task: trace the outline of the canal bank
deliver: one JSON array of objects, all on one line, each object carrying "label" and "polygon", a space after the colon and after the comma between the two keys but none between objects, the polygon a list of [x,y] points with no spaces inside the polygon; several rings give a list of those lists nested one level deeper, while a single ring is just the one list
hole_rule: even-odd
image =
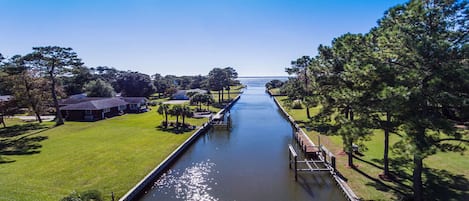
[{"label": "canal bank", "polygon": [[[211,127],[211,123],[214,119],[209,119],[209,121],[199,128],[185,141],[178,147],[165,159],[138,183],[121,198],[120,197],[119,201],[127,201],[136,200],[150,185],[151,187],[151,183],[164,173],[177,159],[177,158],[181,156],[188,147],[201,135],[206,133]],[[223,114],[233,106],[240,98],[242,94],[240,94],[234,99],[226,106],[215,115],[217,116]]]},{"label": "canal bank", "polygon": [[261,201],[308,200],[346,200],[328,173],[322,172],[311,174],[298,174],[298,181],[295,181],[294,173],[289,169],[287,149],[288,145],[294,142],[292,136],[293,129],[289,122],[283,117],[279,108],[264,90],[265,81],[253,80],[244,80],[243,83],[248,85],[241,98],[231,109],[232,126],[230,130],[211,130],[199,137],[167,170],[139,200],[145,201],[160,200],[205,200],[209,201],[222,200],[257,200]]},{"label": "canal bank", "polygon": [[[336,170],[335,165],[335,158],[334,160],[334,171],[331,172],[331,176],[342,191],[342,192],[347,199],[351,201],[356,201],[360,200],[346,182],[340,177],[340,173]],[[312,141],[295,121],[293,117],[288,114],[288,113],[279,102],[277,98],[270,93],[270,91],[268,91],[268,93],[273,99],[276,104],[280,109],[281,110],[283,115],[287,118],[290,123],[295,129],[295,131],[300,133],[307,138],[308,138],[308,140],[312,142]],[[333,155],[325,148],[320,148],[325,152],[329,152],[328,155]],[[317,146],[321,146],[320,144]]]}]

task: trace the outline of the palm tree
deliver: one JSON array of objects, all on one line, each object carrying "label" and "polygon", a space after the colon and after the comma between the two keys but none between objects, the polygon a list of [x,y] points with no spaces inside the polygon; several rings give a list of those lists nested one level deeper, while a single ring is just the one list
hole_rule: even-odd
[{"label": "palm tree", "polygon": [[211,104],[215,102],[215,101],[212,95],[208,94],[204,94],[203,102],[207,105],[207,111],[210,111],[209,108]]},{"label": "palm tree", "polygon": [[190,107],[186,105],[183,105],[181,108],[181,113],[182,119],[183,123],[182,121],[183,129],[185,126],[185,117],[189,117],[192,116],[192,111]]},{"label": "palm tree", "polygon": [[180,127],[179,126],[179,121],[178,123],[179,117],[182,113],[182,106],[177,104],[175,106],[174,104],[170,110],[169,109],[169,114],[172,116],[176,116],[176,128]]},{"label": "palm tree", "polygon": [[230,92],[231,88],[230,87],[232,83],[238,76],[238,74],[234,68],[230,67],[227,67],[223,69],[226,75],[226,79],[224,83],[224,86],[228,93],[228,100],[230,100]]},{"label": "palm tree", "polygon": [[190,100],[191,105],[192,104],[194,104],[198,105],[199,109],[199,111],[203,109],[201,109],[202,103],[203,103],[205,98],[204,94],[198,93],[194,95],[193,95]]},{"label": "palm tree", "polygon": [[157,112],[162,115],[164,114],[165,118],[165,128],[167,128],[168,124],[168,118],[169,106],[166,104],[160,103],[160,104],[158,108]]}]

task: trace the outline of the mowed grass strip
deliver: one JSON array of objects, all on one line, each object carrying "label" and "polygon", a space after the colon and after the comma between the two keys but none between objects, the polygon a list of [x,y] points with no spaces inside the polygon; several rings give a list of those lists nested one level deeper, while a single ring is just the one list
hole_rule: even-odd
[{"label": "mowed grass strip", "polygon": [[[228,101],[228,99],[230,99],[230,100],[236,98],[242,91],[245,86],[243,85],[238,85],[236,86],[232,86],[231,90],[230,91],[229,98],[228,97],[228,91],[226,90],[223,91],[223,95],[224,101]],[[215,102],[218,102],[219,94],[218,96],[218,91],[210,91],[211,94],[214,99]],[[221,91],[220,94],[221,96]]]},{"label": "mowed grass strip", "polygon": [[[357,156],[353,164],[358,165],[357,169],[347,168],[347,156],[342,154],[343,146],[341,136],[333,135],[330,136],[320,135],[321,143],[337,156],[337,167],[340,173],[347,178],[347,182],[357,195],[364,200],[400,200],[406,194],[412,193],[412,184],[411,180],[412,170],[409,163],[403,163],[401,158],[390,150],[389,152],[390,162],[390,168],[398,177],[398,182],[389,182],[379,179],[378,175],[383,172],[384,134],[382,130],[373,130],[373,134],[368,141],[364,143],[368,150],[362,151],[363,156]],[[463,153],[449,152],[440,152],[425,159],[424,164],[426,170],[423,175],[425,184],[425,192],[429,200],[469,200],[469,161],[467,157],[468,151]],[[286,96],[279,96],[275,97],[293,118],[297,121],[302,128],[317,145],[319,133],[306,129],[308,120],[306,113],[306,109],[289,109],[284,102]],[[390,147],[399,140],[399,136],[395,134],[390,134]],[[315,115],[319,113],[320,107],[310,108],[311,115]]]},{"label": "mowed grass strip", "polygon": [[[0,200],[58,200],[74,191],[82,191],[95,189],[101,191],[107,200],[110,200],[111,192],[118,198],[122,196],[188,138],[195,131],[189,131],[182,134],[175,134],[157,129],[165,117],[156,113],[156,106],[151,111],[141,114],[129,114],[95,122],[67,122],[62,126],[53,128],[51,122],[42,123],[47,126],[45,131],[39,132],[33,130],[15,137],[26,139],[33,137],[41,137],[42,140],[34,141],[28,143],[41,146],[34,149],[40,153],[1,155],[0,170]],[[188,118],[187,122],[199,126],[208,120]],[[24,124],[16,120],[7,120],[7,126]],[[0,136],[0,140],[11,140],[11,137]],[[175,121],[175,117],[170,117],[169,120]]]}]

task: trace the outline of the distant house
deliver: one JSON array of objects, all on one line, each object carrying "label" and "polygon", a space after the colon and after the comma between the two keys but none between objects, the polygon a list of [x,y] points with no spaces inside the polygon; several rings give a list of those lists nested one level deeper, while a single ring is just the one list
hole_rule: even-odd
[{"label": "distant house", "polygon": [[144,97],[118,97],[128,103],[128,106],[126,112],[129,113],[137,113],[144,112],[148,110],[148,99]]},{"label": "distant house", "polygon": [[112,117],[123,114],[127,108],[128,103],[121,99],[117,98],[104,98],[106,99],[93,100],[72,104],[67,105],[60,108],[62,115],[66,120],[73,121],[95,121],[104,119]]},{"label": "distant house", "polygon": [[75,98],[77,97],[70,97],[66,99],[59,100],[59,106],[64,106],[86,102],[96,100],[108,99],[109,98],[97,97],[88,97],[84,96],[86,97]]},{"label": "distant house", "polygon": [[76,96],[65,99],[59,101],[59,105],[61,106],[60,110],[64,118],[69,121],[95,121],[104,119],[112,117],[126,113],[135,113],[146,112],[148,109],[147,104],[149,100],[144,97],[115,97],[111,98],[103,97],[91,97]]},{"label": "distant house", "polygon": [[187,95],[190,93],[199,93],[204,94],[208,92],[206,90],[198,89],[191,89],[189,90],[179,90],[174,94],[172,95],[171,99],[174,100],[188,100],[191,98]]}]

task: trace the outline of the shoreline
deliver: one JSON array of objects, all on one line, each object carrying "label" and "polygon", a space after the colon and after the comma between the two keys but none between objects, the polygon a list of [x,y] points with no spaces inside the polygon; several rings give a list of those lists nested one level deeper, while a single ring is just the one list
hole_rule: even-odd
[{"label": "shoreline", "polygon": [[[340,174],[341,173],[336,170],[339,174],[332,174],[331,175],[338,186],[340,187],[346,198],[347,199],[351,201],[357,201],[361,199],[353,192],[353,191],[349,186],[346,181],[340,178]],[[294,119],[281,105],[278,101],[276,97],[276,96],[271,95],[270,91],[267,90],[267,92],[273,99],[275,103],[279,108],[282,112],[282,113],[288,120],[297,132],[298,131],[304,132],[300,127],[298,124],[296,124]],[[314,142],[308,137],[310,136],[305,135],[309,141]]]},{"label": "shoreline", "polygon": [[[151,171],[122,197],[118,201],[129,201],[134,200],[140,197],[142,193],[147,189],[152,182],[160,176],[178,159],[180,155],[184,153],[187,148],[192,145],[195,140],[203,134],[204,134],[212,127],[211,122],[214,120],[210,119],[202,126],[198,129],[187,139],[180,145],[169,155],[158,165]],[[231,101],[230,103],[217,113],[218,114],[226,113],[224,112],[229,109],[240,99],[242,92],[240,92],[238,96]]]}]

